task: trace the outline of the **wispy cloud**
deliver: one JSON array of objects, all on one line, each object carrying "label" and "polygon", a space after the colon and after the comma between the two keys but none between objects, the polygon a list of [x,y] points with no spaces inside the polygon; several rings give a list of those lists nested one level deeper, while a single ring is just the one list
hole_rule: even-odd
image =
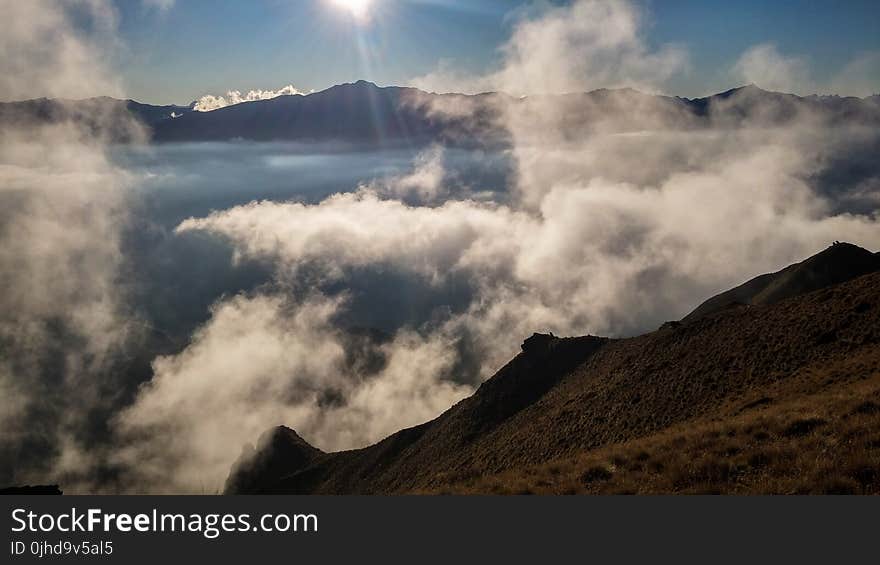
[{"label": "wispy cloud", "polygon": [[869,51],[856,55],[841,68],[826,79],[822,80],[817,79],[810,62],[806,57],[783,53],[772,42],[751,47],[744,52],[733,66],[731,72],[734,79],[746,83],[753,83],[764,89],[801,95],[818,94],[834,94],[863,97],[880,93],[880,52]]},{"label": "wispy cloud", "polygon": [[[128,220],[131,178],[109,159],[103,123],[128,129],[136,139],[139,127],[121,114],[103,115],[105,108],[97,104],[90,129],[67,123],[4,130],[0,135],[0,280],[4,289],[0,299],[0,339],[4,360],[0,362],[0,450],[17,456],[0,464],[0,483],[49,481],[69,484],[73,488],[91,477],[99,462],[89,442],[90,418],[114,406],[108,391],[121,391],[121,376],[109,369],[139,333],[127,308],[121,251],[122,231]],[[112,43],[113,9],[109,3],[97,0],[63,3],[37,0],[26,2],[3,2],[4,16],[0,22],[0,99],[31,95],[77,97],[117,87],[113,71],[103,65],[102,48]],[[95,35],[84,35],[74,22],[92,21]]]},{"label": "wispy cloud", "polygon": [[774,44],[762,44],[751,47],[743,53],[735,64],[732,70],[735,77],[745,83],[753,83],[764,89],[782,92],[805,94],[815,92],[816,87],[810,75],[809,65],[805,59],[794,56],[782,54]]},{"label": "wispy cloud", "polygon": [[443,62],[437,70],[412,81],[415,86],[435,92],[467,92],[503,91],[513,95],[577,92],[606,87],[636,87],[648,90],[661,90],[672,77],[688,70],[688,52],[680,46],[668,44],[655,49],[648,46],[642,34],[644,16],[635,4],[625,1],[579,0],[568,6],[548,8],[538,12],[526,11],[514,25],[511,37],[501,48],[504,63],[496,71],[483,75],[468,75],[456,72],[449,61]]},{"label": "wispy cloud", "polygon": [[[4,0],[2,4],[4,17],[0,23],[0,56],[3,71],[0,75],[0,100],[15,100],[44,97],[81,98],[100,95],[121,95],[121,83],[110,68],[104,64],[96,64],[95,54],[111,50],[116,43],[115,30],[117,15],[111,3],[99,0],[91,1],[53,2],[49,0],[36,0],[25,2]],[[74,16],[88,22],[92,32],[87,34],[70,22]],[[82,71],[88,67],[85,81]]]}]

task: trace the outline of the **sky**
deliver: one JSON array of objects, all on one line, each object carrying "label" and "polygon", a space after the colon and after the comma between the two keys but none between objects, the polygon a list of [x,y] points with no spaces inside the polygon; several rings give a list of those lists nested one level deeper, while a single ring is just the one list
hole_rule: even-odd
[{"label": "sky", "polygon": [[[127,96],[148,103],[187,103],[206,94],[222,94],[230,90],[275,89],[291,84],[305,92],[364,78],[382,85],[407,85],[439,68],[477,74],[492,68],[501,58],[500,50],[518,20],[566,1],[470,0],[372,0],[365,14],[358,16],[339,7],[336,0],[114,0],[118,10],[121,41],[116,54]],[[688,51],[688,68],[664,86],[666,94],[696,97],[740,85],[748,77],[732,70],[745,52],[755,46],[768,46],[788,63],[785,71],[794,73],[801,91],[828,91],[833,77],[859,57],[874,57],[873,63],[854,70],[880,89],[880,55],[880,3],[873,0],[813,0],[713,2],[704,0],[638,0],[648,47],[672,44]]]}]

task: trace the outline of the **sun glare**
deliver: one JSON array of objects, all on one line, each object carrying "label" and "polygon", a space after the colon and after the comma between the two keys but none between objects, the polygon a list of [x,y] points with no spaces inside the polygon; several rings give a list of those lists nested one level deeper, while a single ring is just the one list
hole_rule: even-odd
[{"label": "sun glare", "polygon": [[373,0],[330,0],[330,2],[338,7],[347,11],[356,18],[360,20],[364,20],[368,18],[369,14],[369,10]]}]

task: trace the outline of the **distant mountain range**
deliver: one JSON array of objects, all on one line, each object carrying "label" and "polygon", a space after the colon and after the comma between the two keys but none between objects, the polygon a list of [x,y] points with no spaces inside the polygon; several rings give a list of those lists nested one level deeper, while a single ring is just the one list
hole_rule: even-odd
[{"label": "distant mountain range", "polygon": [[256,449],[242,455],[227,479],[226,493],[348,494],[353,493],[622,493],[626,492],[811,493],[880,493],[880,256],[853,245],[839,243],[805,261],[759,278],[707,301],[680,322],[667,322],[658,331],[628,339],[592,337],[565,338],[536,334],[524,342],[520,353],[470,396],[430,422],[401,431],[368,448],[327,454],[309,444],[292,429],[281,427],[265,432]]},{"label": "distant mountain range", "polygon": [[417,144],[432,142],[467,144],[504,143],[508,134],[501,126],[505,112],[518,109],[553,114],[563,135],[572,137],[598,129],[617,131],[715,126],[735,127],[751,124],[785,124],[804,116],[830,123],[880,124],[880,97],[799,96],[766,91],[750,85],[703,98],[690,99],[646,94],[630,89],[603,89],[582,93],[515,98],[498,92],[473,95],[427,93],[413,88],[380,87],[365,80],[306,95],[293,95],[233,105],[209,112],[194,111],[194,104],[158,106],[104,97],[81,100],[43,99],[0,103],[0,126],[7,128],[71,121],[121,142],[136,138],[124,117],[133,116],[146,127],[148,137],[155,142],[179,142],[243,140],[264,141],[312,141],[378,145],[406,143]]}]

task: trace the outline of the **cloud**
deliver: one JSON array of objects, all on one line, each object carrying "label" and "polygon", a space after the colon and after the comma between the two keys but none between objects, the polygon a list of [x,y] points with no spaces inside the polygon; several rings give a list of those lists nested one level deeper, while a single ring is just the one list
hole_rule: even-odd
[{"label": "cloud", "polygon": [[880,94],[880,52],[876,51],[861,53],[851,60],[832,78],[829,92],[844,94],[853,96],[864,97]]},{"label": "cloud", "polygon": [[[104,116],[99,104],[88,132],[73,122],[0,131],[0,282],[4,290],[0,297],[0,347],[5,355],[0,365],[0,450],[17,456],[0,464],[0,483],[60,481],[71,485],[92,471],[94,460],[81,455],[91,450],[90,439],[96,417],[112,405],[114,395],[121,393],[120,375],[111,369],[140,334],[128,310],[121,246],[122,232],[128,221],[132,179],[110,161],[106,147],[110,135],[102,125],[112,123],[138,137],[139,127],[118,114]],[[25,94],[76,97],[117,86],[113,72],[102,64],[101,48],[111,42],[115,16],[109,3],[94,0],[62,3],[37,0],[26,2],[5,2],[0,32],[0,98],[17,98]],[[85,36],[74,23],[90,22],[93,33]]]},{"label": "cloud", "polygon": [[[873,233],[876,225],[871,218],[834,214],[806,180],[817,152],[807,152],[807,144],[820,142],[805,132],[698,133],[647,134],[635,139],[612,135],[569,146],[540,147],[522,157],[521,167],[540,168],[545,174],[521,174],[519,179],[541,178],[540,184],[519,187],[539,200],[538,210],[467,200],[451,200],[434,207],[407,204],[369,190],[336,195],[318,204],[260,202],[183,222],[178,231],[204,230],[230,239],[242,257],[271,259],[287,278],[318,270],[323,278],[345,280],[354,270],[376,265],[413,274],[436,286],[452,275],[463,275],[480,288],[482,305],[517,289],[517,301],[540,313],[551,307],[558,330],[624,334],[671,316],[682,316],[695,300],[747,273],[772,268],[822,247],[839,230],[850,239],[869,245],[880,243]],[[651,279],[660,296],[654,296],[642,285]],[[631,171],[650,166],[652,175]],[[523,311],[527,323],[542,323]],[[674,154],[682,164],[666,160]],[[795,143],[798,134],[809,141]]]},{"label": "cloud", "polygon": [[408,81],[411,86],[431,93],[456,93],[473,94],[489,92],[497,89],[497,85],[491,77],[487,76],[470,74],[455,68],[455,61],[448,59],[441,59],[435,69],[423,75],[415,77]]},{"label": "cloud", "polygon": [[504,61],[498,70],[483,76],[468,76],[451,70],[448,60],[433,72],[412,81],[414,86],[430,91],[471,93],[490,91],[499,91],[514,95],[579,92],[600,88],[635,87],[653,91],[661,88],[673,77],[688,69],[688,55],[684,49],[675,45],[664,45],[655,50],[648,47],[642,37],[643,15],[633,3],[626,1],[579,0],[568,6],[547,8],[537,13],[529,13],[515,23],[510,39],[499,49]]},{"label": "cloud", "polygon": [[416,155],[412,171],[406,174],[390,177],[374,184],[369,187],[407,202],[428,204],[447,199],[450,195],[449,185],[445,183],[446,177],[446,170],[444,166],[444,148],[438,144]]},{"label": "cloud", "polygon": [[[323,288],[329,282],[346,284],[367,270],[410,273],[438,290],[451,280],[467,280],[474,291],[466,307],[400,329],[386,349],[390,367],[364,389],[354,374],[337,381],[341,353],[312,355],[326,363],[325,371],[300,371],[297,377],[315,387],[340,387],[339,406],[331,410],[301,396],[261,418],[262,396],[246,409],[224,411],[221,420],[235,420],[233,414],[252,414],[265,428],[282,422],[297,429],[307,440],[324,449],[358,448],[398,428],[426,420],[472,389],[516,353],[519,341],[534,331],[574,334],[630,335],[656,327],[664,320],[680,318],[705,296],[807,256],[840,237],[876,249],[880,244],[877,218],[834,212],[808,182],[818,155],[835,148],[836,140],[820,150],[826,131],[655,132],[636,136],[602,135],[582,143],[539,147],[520,166],[541,168],[541,185],[520,187],[540,194],[538,210],[470,200],[449,200],[436,206],[408,205],[372,186],[354,193],[338,194],[316,204],[261,202],[234,208],[182,223],[179,232],[202,231],[230,240],[241,257],[273,261],[283,291],[264,290],[258,301],[266,316],[289,320],[287,295]],[[333,312],[290,331],[238,320],[231,325],[267,344],[290,338],[290,346],[266,348],[268,358],[248,357],[247,366],[262,367],[289,386],[293,374],[278,367],[298,338],[317,352],[322,344],[335,344],[333,316],[345,312],[348,302],[333,301]],[[197,399],[221,394],[214,380],[197,382],[217,373],[211,360],[235,373],[250,371],[227,356],[253,349],[236,334],[217,340],[216,352],[192,364],[192,373],[158,370],[168,378],[152,384],[158,394],[185,394]],[[236,454],[228,448],[215,454],[216,483]],[[476,374],[461,382],[465,352],[477,362]],[[204,417],[205,411],[168,404],[194,421]],[[141,401],[140,414],[161,414],[160,408]],[[411,401],[413,396],[445,399],[427,406]],[[216,313],[203,331],[212,333],[216,324],[227,325]],[[273,387],[248,377],[257,389],[273,391]],[[193,423],[176,429],[188,438]],[[376,400],[364,409],[364,397]],[[233,397],[219,404],[235,406]]]},{"label": "cloud", "polygon": [[[345,276],[345,268],[384,264],[439,282],[451,270],[467,264],[479,252],[481,262],[492,260],[491,253],[501,251],[500,243],[518,222],[514,212],[491,204],[451,201],[437,208],[410,206],[397,199],[384,199],[367,188],[359,192],[334,195],[317,207],[299,203],[259,202],[215,214],[203,219],[189,219],[179,226],[178,231],[207,230],[221,233],[232,239],[240,255],[268,257],[283,263],[285,269],[293,275],[304,270],[318,268],[324,279],[338,279]],[[497,235],[498,245],[472,244]],[[497,256],[494,260],[503,263],[507,257]]]},{"label": "cloud", "polygon": [[798,57],[782,55],[774,44],[767,43],[754,46],[745,51],[734,65],[732,72],[736,78],[746,83],[752,83],[764,89],[789,93],[806,94],[815,93],[815,85],[810,76],[809,66],[806,60]]},{"label": "cloud", "polygon": [[[111,3],[99,0],[75,0],[60,3],[50,0],[36,0],[25,2],[2,0],[3,16],[0,27],[0,100],[16,100],[41,97],[81,98],[100,95],[116,96],[121,93],[120,81],[109,68],[102,64],[96,64],[95,54],[111,50],[116,41],[114,33],[117,16]],[[87,24],[91,32],[87,34],[72,24],[74,16]]]},{"label": "cloud", "polygon": [[280,96],[293,95],[303,95],[308,93],[297,89],[293,85],[289,85],[276,90],[250,90],[244,95],[239,91],[228,91],[225,96],[204,95],[194,104],[194,110],[204,112],[212,111],[228,106],[242,103],[275,98]]},{"label": "cloud", "polygon": [[[453,60],[442,59],[433,70],[410,81],[413,86],[431,92],[475,93],[496,91],[518,96],[591,91],[596,89],[629,87],[648,92],[671,91],[674,79],[690,71],[689,54],[683,45],[667,44],[652,48],[643,37],[647,16],[637,5],[628,1],[579,0],[561,7],[542,3],[533,9],[518,11],[510,38],[500,47],[501,62],[497,68],[481,74],[466,73],[456,68]],[[737,86],[753,83],[764,89],[806,95],[816,93],[834,93],[853,96],[867,96],[880,92],[880,54],[870,51],[855,56],[838,72],[825,79],[817,79],[807,57],[783,53],[774,43],[762,43],[745,50],[727,72]]]},{"label": "cloud", "polygon": [[181,355],[158,358],[154,363],[154,378],[141,392],[136,403],[119,415],[119,429],[126,446],[115,452],[116,461],[127,470],[132,490],[162,492],[210,492],[221,486],[239,449],[259,436],[269,426],[295,421],[300,432],[324,449],[342,449],[372,443],[393,432],[434,417],[467,393],[468,389],[441,378],[448,373],[454,360],[451,344],[439,339],[425,340],[402,331],[390,343],[375,346],[384,363],[373,374],[354,373],[345,358],[352,345],[332,322],[341,305],[341,299],[312,295],[297,303],[278,295],[237,296],[215,306],[211,322],[194,335],[190,346]]},{"label": "cloud", "polygon": [[880,52],[867,52],[856,55],[839,70],[826,79],[822,80],[816,78],[809,60],[803,57],[781,53],[773,43],[766,43],[751,47],[743,53],[731,69],[732,76],[737,80],[747,83],[753,83],[764,89],[801,95],[820,94],[836,94],[850,96],[864,97],[880,92]]}]

